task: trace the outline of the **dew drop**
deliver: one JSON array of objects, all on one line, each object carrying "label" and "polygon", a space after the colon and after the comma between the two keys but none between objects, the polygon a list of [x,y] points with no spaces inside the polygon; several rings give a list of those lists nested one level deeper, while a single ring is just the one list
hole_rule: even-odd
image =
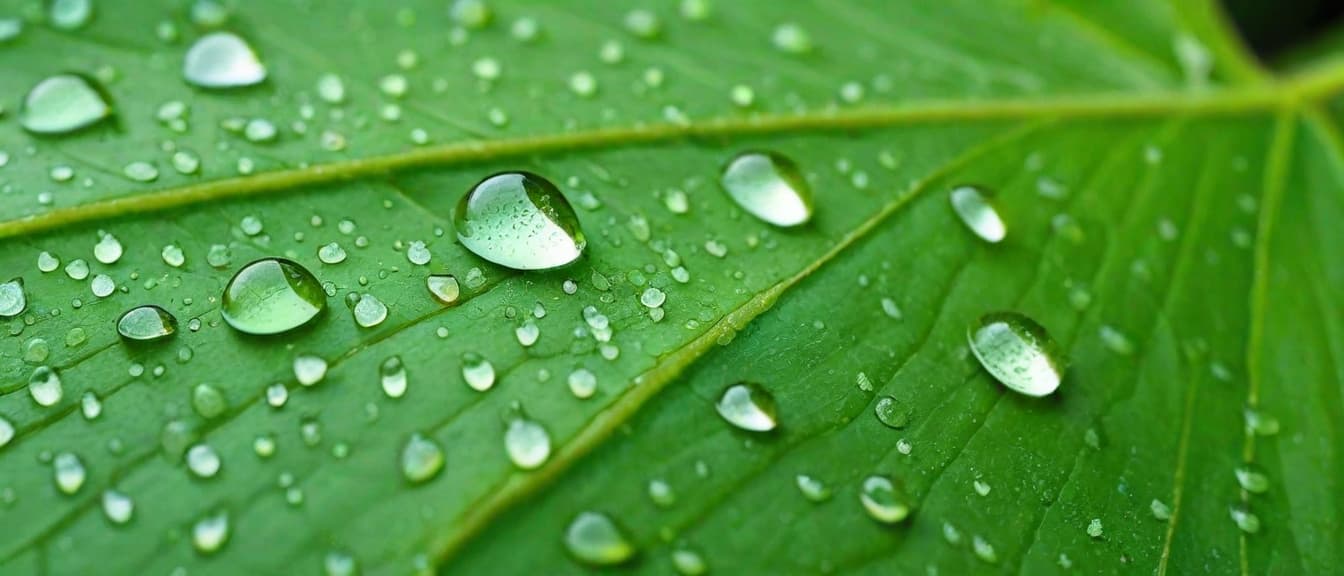
[{"label": "dew drop", "polygon": [[1248,464],[1237,467],[1234,472],[1238,483],[1247,492],[1259,494],[1267,492],[1270,486],[1269,480],[1265,473],[1257,466],[1253,464]]},{"label": "dew drop", "polygon": [[69,278],[76,280],[83,280],[87,278],[89,274],[89,267],[87,261],[80,259],[73,259],[65,267],[65,272]]},{"label": "dew drop", "polygon": [[16,435],[16,430],[12,422],[0,415],[0,448],[2,448],[12,441]]},{"label": "dew drop", "polygon": [[436,441],[417,433],[412,435],[403,448],[400,461],[403,475],[409,481],[416,484],[425,482],[433,478],[442,470],[445,460],[443,450]]},{"label": "dew drop", "polygon": [[304,386],[312,386],[322,381],[326,374],[328,369],[328,364],[325,359],[317,356],[307,354],[298,356],[294,359],[293,366],[293,370],[297,381]]},{"label": "dew drop", "polygon": [[226,411],[228,404],[224,394],[216,387],[209,384],[199,384],[193,388],[192,397],[192,407],[204,419],[212,419],[221,415]]},{"label": "dew drop", "polygon": [[96,297],[103,298],[111,295],[115,288],[115,282],[109,276],[102,274],[98,274],[93,279],[90,285],[91,291]]},{"label": "dew drop", "polygon": [[353,315],[356,322],[360,327],[367,328],[376,327],[386,320],[388,316],[388,309],[385,304],[371,293],[366,293],[359,297],[358,301],[353,308]]},{"label": "dew drop", "polygon": [[795,478],[796,485],[805,498],[813,502],[821,502],[829,499],[832,494],[830,488],[826,486],[824,482],[812,476],[804,474],[798,474]]},{"label": "dew drop", "polygon": [[761,432],[773,430],[778,424],[776,402],[772,395],[760,384],[749,382],[742,382],[728,387],[722,394],[716,406],[718,413],[730,424],[744,430]]},{"label": "dew drop", "polygon": [[494,385],[496,376],[494,367],[488,360],[478,354],[469,352],[463,355],[462,374],[465,381],[472,389],[483,392],[488,390]]},{"label": "dew drop", "polygon": [[282,383],[276,383],[267,387],[265,394],[268,405],[274,408],[281,408],[287,403],[289,395],[288,388]]},{"label": "dew drop", "polygon": [[578,259],[587,243],[571,205],[551,182],[536,174],[518,171],[495,174],[475,185],[460,201],[453,217],[459,241],[476,255],[497,264],[520,270],[541,270],[564,266]]},{"label": "dew drop", "polygon": [[75,454],[68,452],[62,452],[55,455],[53,462],[53,468],[55,484],[61,492],[68,495],[78,492],[82,487],[86,479],[86,470],[81,459]]},{"label": "dew drop", "polygon": [[782,227],[798,226],[810,220],[813,210],[812,191],[797,165],[791,160],[781,154],[770,152],[745,152],[734,157],[723,169],[720,180],[722,186],[740,207],[765,222]]},{"label": "dew drop", "polygon": [[810,52],[813,47],[811,38],[807,31],[795,23],[787,23],[777,26],[772,35],[772,42],[776,49],[786,53],[795,54],[804,54]]},{"label": "dew drop", "polygon": [[255,85],[265,80],[267,75],[266,69],[251,46],[238,36],[227,32],[215,32],[202,37],[188,50],[184,61],[183,74],[187,82],[203,88],[231,88]]},{"label": "dew drop", "polygon": [[61,380],[56,371],[46,366],[40,366],[35,369],[30,377],[28,388],[31,396],[38,405],[46,407],[52,406],[61,400],[63,396],[63,388]]},{"label": "dew drop", "polygon": [[96,124],[114,114],[112,106],[100,91],[87,79],[82,76],[73,74],[61,74],[44,79],[32,88],[25,97],[18,119],[25,130],[38,134],[66,134]]},{"label": "dew drop", "polygon": [[117,331],[122,338],[135,341],[153,341],[163,339],[174,335],[177,330],[177,321],[174,316],[162,308],[154,305],[145,305],[130,309],[120,317],[117,323]]},{"label": "dew drop", "polygon": [[44,273],[48,273],[56,270],[60,265],[60,261],[58,257],[46,251],[42,251],[39,255],[37,261],[38,270]]},{"label": "dew drop", "polygon": [[81,413],[86,420],[96,420],[101,414],[103,409],[101,401],[95,392],[90,390],[85,392],[81,397]]},{"label": "dew drop", "polygon": [[0,317],[10,318],[21,314],[26,308],[26,297],[24,291],[24,284],[22,278],[15,278],[0,285]]},{"label": "dew drop", "polygon": [[433,297],[441,303],[447,305],[451,305],[457,302],[460,295],[460,286],[455,276],[448,274],[433,274],[426,277],[426,286]]},{"label": "dew drop", "polygon": [[683,576],[699,576],[704,574],[708,571],[708,567],[702,556],[697,552],[688,548],[680,548],[673,551],[671,555],[674,568]]},{"label": "dew drop", "polygon": [[87,25],[93,17],[93,5],[92,0],[52,0],[49,6],[49,21],[54,27],[64,30],[77,30]]},{"label": "dew drop", "polygon": [[1154,519],[1161,521],[1168,521],[1171,517],[1171,510],[1169,506],[1156,498],[1150,502],[1150,510]]},{"label": "dew drop", "polygon": [[1053,393],[1059,385],[1067,362],[1045,329],[1030,318],[1016,312],[999,312],[984,315],[968,331],[968,339],[972,351],[983,367],[1000,382],[1012,390],[1026,395],[1039,397]]},{"label": "dew drop", "polygon": [[450,7],[450,16],[455,22],[468,29],[480,29],[489,24],[493,16],[493,12],[485,0],[455,0]]},{"label": "dew drop", "polygon": [[511,461],[519,468],[525,470],[532,470],[538,468],[547,461],[551,452],[551,442],[549,434],[540,423],[524,418],[513,418],[507,424],[504,440],[506,450]]},{"label": "dew drop", "polygon": [[134,501],[127,495],[121,492],[110,489],[105,491],[102,496],[102,506],[105,517],[114,524],[121,525],[126,524],[132,518],[134,510]]},{"label": "dew drop", "polygon": [[577,368],[568,375],[567,384],[571,392],[576,398],[583,399],[589,398],[595,393],[597,385],[597,379],[595,374],[586,368]]},{"label": "dew drop", "polygon": [[186,453],[186,463],[192,474],[199,478],[212,478],[217,474],[222,466],[220,458],[213,448],[205,444],[196,444],[188,449]]},{"label": "dew drop", "polygon": [[429,263],[431,259],[431,253],[423,241],[413,241],[409,243],[406,254],[408,261],[416,265],[424,265]]},{"label": "dew drop", "polygon": [[203,554],[211,554],[218,551],[228,540],[230,532],[229,518],[226,512],[222,511],[199,519],[192,527],[192,544],[197,551]]},{"label": "dew drop", "polygon": [[874,407],[874,411],[879,421],[890,428],[903,429],[909,424],[913,409],[891,396],[884,396],[879,398]]},{"label": "dew drop", "polygon": [[621,564],[634,556],[635,548],[626,535],[624,530],[605,514],[597,512],[585,511],[576,516],[569,524],[564,535],[564,544],[568,552],[580,562],[593,566],[609,566]]},{"label": "dew drop", "polygon": [[1261,522],[1257,515],[1252,512],[1246,507],[1238,505],[1230,508],[1230,516],[1234,524],[1243,532],[1247,534],[1253,534],[1258,532],[1261,527]]},{"label": "dew drop", "polygon": [[159,176],[159,172],[156,166],[148,162],[140,161],[128,163],[123,169],[123,175],[132,181],[146,183],[155,181]]},{"label": "dew drop", "polygon": [[406,393],[408,384],[407,374],[404,364],[399,356],[394,355],[387,358],[380,366],[380,380],[383,391],[390,398],[400,398]]},{"label": "dew drop", "polygon": [[299,327],[316,317],[326,307],[326,296],[319,282],[309,271],[293,261],[277,258],[266,258],[246,265],[236,273],[225,288],[222,298],[222,315],[226,322],[235,329],[248,334],[275,334]]},{"label": "dew drop", "polygon": [[860,501],[869,516],[879,522],[886,524],[896,524],[907,518],[911,510],[909,505],[889,477],[878,475],[868,476],[863,482],[860,497]]},{"label": "dew drop", "polygon": [[1006,226],[984,190],[978,186],[963,185],[953,189],[949,196],[953,209],[968,229],[984,240],[991,243],[997,243],[1003,240],[1006,235]]},{"label": "dew drop", "polygon": [[96,260],[101,263],[106,264],[112,264],[117,262],[121,257],[123,253],[123,246],[115,236],[111,234],[104,234],[98,243],[94,245],[93,252]]},{"label": "dew drop", "polygon": [[333,104],[338,104],[344,102],[346,97],[346,91],[344,82],[339,75],[327,73],[323,75],[318,79],[317,86],[317,91],[319,98],[328,103]]}]

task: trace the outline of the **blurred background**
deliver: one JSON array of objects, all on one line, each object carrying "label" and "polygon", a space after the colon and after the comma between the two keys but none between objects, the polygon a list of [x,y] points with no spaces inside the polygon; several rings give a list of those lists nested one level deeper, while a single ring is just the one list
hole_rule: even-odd
[{"label": "blurred background", "polygon": [[1248,44],[1268,62],[1272,62],[1278,58],[1288,56],[1293,49],[1313,44],[1332,29],[1344,23],[1344,0],[1224,0],[1224,5]]}]

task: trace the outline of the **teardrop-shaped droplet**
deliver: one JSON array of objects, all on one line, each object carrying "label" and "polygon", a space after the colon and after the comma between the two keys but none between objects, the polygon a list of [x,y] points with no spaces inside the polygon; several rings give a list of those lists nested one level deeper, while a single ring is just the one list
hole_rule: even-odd
[{"label": "teardrop-shaped droplet", "polygon": [[73,494],[79,491],[87,477],[86,470],[81,459],[75,454],[68,452],[61,452],[54,457],[53,464],[54,479],[58,489],[65,494]]},{"label": "teardrop-shaped droplet", "polygon": [[239,331],[251,334],[275,334],[296,328],[310,321],[326,307],[326,295],[319,281],[305,268],[289,259],[267,258],[246,265],[236,273],[225,288],[222,297],[222,316],[228,324]]},{"label": "teardrop-shaped droplet", "polygon": [[569,553],[579,561],[592,566],[608,566],[620,564],[630,559],[636,551],[623,529],[604,513],[585,511],[573,519],[567,528],[564,537],[564,544]]},{"label": "teardrop-shaped droplet", "polygon": [[874,412],[880,422],[889,427],[897,429],[904,429],[909,423],[912,411],[908,405],[891,396],[881,396],[874,406]]},{"label": "teardrop-shaped droplet", "polygon": [[1238,483],[1243,489],[1249,492],[1259,494],[1268,491],[1270,484],[1268,477],[1259,466],[1252,464],[1245,464],[1236,468],[1234,472]]},{"label": "teardrop-shaped droplet", "polygon": [[554,184],[539,175],[528,172],[518,171],[495,174],[475,185],[459,202],[454,215],[455,228],[460,242],[473,253],[494,263],[519,270],[543,270],[567,265],[580,257],[587,243],[574,210]]},{"label": "teardrop-shaped droplet", "polygon": [[113,109],[106,97],[87,78],[74,74],[61,74],[46,78],[33,87],[25,97],[18,119],[25,130],[39,134],[64,134],[95,124],[112,115]]},{"label": "teardrop-shaped droplet", "polygon": [[456,303],[460,295],[460,286],[455,276],[448,274],[433,274],[426,277],[426,284],[427,288],[436,300],[445,305],[451,305]]},{"label": "teardrop-shaped droplet", "polygon": [[525,470],[532,470],[544,464],[549,457],[551,450],[551,442],[548,432],[540,423],[523,418],[515,418],[508,423],[505,434],[505,447],[511,461],[518,467]]},{"label": "teardrop-shaped droplet", "polygon": [[1016,312],[1000,312],[984,315],[968,331],[968,338],[972,352],[988,372],[1008,388],[1026,395],[1040,397],[1054,392],[1059,386],[1067,361],[1045,329],[1030,318]]},{"label": "teardrop-shaped droplet", "polygon": [[890,524],[898,523],[905,519],[910,514],[910,507],[901,493],[889,478],[877,474],[866,478],[863,482],[860,494],[860,501],[869,516],[881,523]]},{"label": "teardrop-shaped droplet", "polygon": [[184,78],[191,84],[205,88],[228,88],[255,85],[265,80],[267,75],[266,69],[251,46],[238,36],[227,32],[215,32],[202,37],[193,44],[186,54],[183,69]]},{"label": "teardrop-shaped droplet", "polygon": [[965,225],[980,238],[991,243],[996,243],[1002,241],[1006,235],[1006,226],[984,190],[978,186],[963,185],[953,189],[950,194],[950,200],[954,210]]},{"label": "teardrop-shaped droplet", "polygon": [[472,389],[483,392],[490,389],[494,385],[496,373],[493,366],[488,360],[476,353],[467,353],[463,355],[462,374],[465,381]]},{"label": "teardrop-shaped droplet", "polygon": [[445,460],[443,450],[436,441],[416,433],[412,435],[403,448],[401,455],[401,466],[404,477],[412,483],[421,483],[433,478],[442,470]]},{"label": "teardrop-shaped droplet", "polygon": [[813,202],[811,188],[796,163],[777,152],[753,152],[738,154],[725,167],[721,175],[721,185],[739,206],[754,216],[768,223],[783,227],[799,226],[810,220],[813,212]]},{"label": "teardrop-shaped droplet", "polygon": [[387,319],[388,313],[388,308],[383,302],[371,293],[367,293],[360,296],[352,311],[354,317],[357,324],[364,328],[371,328],[377,326]]},{"label": "teardrop-shaped droplet", "polygon": [[16,316],[23,312],[26,308],[26,297],[24,291],[24,284],[22,278],[15,278],[0,285],[0,317],[8,318]]},{"label": "teardrop-shaped droplet", "polygon": [[177,331],[177,322],[174,316],[162,308],[154,305],[144,305],[132,309],[123,314],[117,322],[117,329],[120,336],[126,339],[136,341],[151,341],[158,340],[172,336]]},{"label": "teardrop-shaped droplet", "polygon": [[393,355],[387,358],[380,366],[380,380],[383,391],[389,398],[401,398],[406,392],[408,383],[406,370],[400,356]]},{"label": "teardrop-shaped droplet", "polygon": [[47,366],[39,366],[31,374],[28,387],[31,396],[37,404],[44,407],[54,405],[63,398],[63,386],[59,376],[55,370]]},{"label": "teardrop-shaped droplet", "polygon": [[229,518],[226,512],[222,511],[202,518],[193,525],[192,532],[192,544],[197,551],[203,554],[210,554],[219,550],[228,540],[230,531],[229,524]]},{"label": "teardrop-shaped droplet", "polygon": [[821,480],[805,474],[798,474],[795,479],[797,487],[804,497],[813,502],[821,502],[830,498],[832,493],[829,487]]},{"label": "teardrop-shaped droplet", "polygon": [[104,492],[102,498],[102,505],[105,517],[114,524],[124,524],[131,520],[134,510],[134,502],[130,496],[115,490],[109,489]]},{"label": "teardrop-shaped droplet", "polygon": [[716,405],[718,413],[731,424],[741,429],[751,431],[772,431],[778,424],[776,403],[772,395],[761,385],[750,382],[742,382],[728,387],[723,393]]}]

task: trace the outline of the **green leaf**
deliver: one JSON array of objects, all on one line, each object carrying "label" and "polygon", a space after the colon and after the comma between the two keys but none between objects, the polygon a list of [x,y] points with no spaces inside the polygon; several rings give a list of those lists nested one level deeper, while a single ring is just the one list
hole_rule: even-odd
[{"label": "green leaf", "polygon": [[[490,23],[455,22],[448,3],[99,3],[83,28],[64,30],[34,1],[0,14],[24,20],[18,36],[1,42],[0,270],[23,279],[27,308],[0,339],[0,414],[16,431],[0,452],[0,573],[337,573],[350,562],[364,572],[581,573],[561,541],[569,522],[586,510],[610,515],[638,551],[624,570],[668,574],[692,551],[716,574],[838,572],[1327,573],[1340,563],[1341,333],[1344,147],[1321,105],[1344,85],[1328,54],[1290,79],[1272,79],[1244,55],[1215,8],[1202,2],[705,2],[650,3],[489,1]],[[493,172],[522,169],[549,177],[575,205],[590,244],[582,261],[555,272],[517,272],[488,264],[453,241],[452,208],[471,185]],[[220,294],[235,270],[254,259],[281,256],[310,268],[328,289],[327,310],[308,326],[271,338],[236,333],[220,317]],[[1064,384],[1046,399],[1013,395],[986,374],[966,347],[966,329],[982,313],[1018,310],[1045,326],[1070,356]],[[816,194],[814,220],[799,229],[775,229],[749,216],[718,188],[719,168],[746,149],[775,150],[800,164]],[[74,71],[94,80],[112,103],[114,117],[71,135],[33,136],[20,128],[23,96],[45,77]],[[268,80],[249,89],[199,90],[183,81],[182,58],[195,40],[216,29],[239,34],[260,54]],[[761,434],[733,429],[713,407],[724,387],[745,380],[761,383],[778,401],[779,429]],[[993,246],[967,231],[948,204],[948,190],[966,182],[991,189],[1009,235]],[[553,450],[538,470],[519,470],[504,448],[507,420],[521,412],[547,430]],[[120,341],[114,324],[128,308],[160,305],[180,321],[172,339],[133,345]],[[873,521],[858,501],[865,477],[888,475],[915,511],[894,527]],[[403,474],[402,451],[416,433],[443,448],[444,469],[421,483]],[[347,293],[372,294],[391,309],[386,322],[361,329],[343,303]],[[491,390],[473,391],[461,376],[468,352],[489,359],[498,377]],[[424,287],[429,273],[454,273],[464,288],[459,304],[443,306]],[[181,452],[201,442],[223,462],[213,478],[192,473]],[[28,385],[53,368],[65,393],[52,407],[35,403]],[[395,355],[406,368],[407,394],[390,399],[381,387],[382,365]],[[41,252],[91,266],[88,280],[39,267]],[[324,380],[300,386],[293,364],[302,355],[326,360]],[[228,536],[213,553],[193,527],[223,514]],[[1251,463],[1269,479],[1265,493],[1241,489],[1233,470]],[[888,395],[909,417],[901,429],[882,424],[873,410]],[[566,383],[579,367],[596,375],[596,394],[579,400]],[[117,238],[125,254],[107,265],[94,256],[102,231]],[[104,510],[109,489],[135,502],[129,522]],[[822,482],[831,496],[814,503],[796,487],[800,473]],[[279,128],[274,142],[248,139],[244,126],[260,118]],[[329,103],[317,87],[327,73],[340,76],[347,97]],[[666,293],[661,319],[639,300],[650,285]],[[199,171],[176,171],[172,156],[187,149],[201,160]],[[409,262],[407,247],[420,240],[433,256],[426,266]],[[1239,531],[1232,507],[1255,514],[1258,532]],[[810,51],[794,39],[772,40],[787,23],[805,32]],[[152,183],[125,176],[140,161],[158,168]],[[317,250],[337,241],[346,260],[326,265]],[[1278,423],[1277,434],[1248,429],[1247,414]],[[90,280],[101,273],[119,289],[99,298]],[[515,330],[535,324],[540,339],[523,347]],[[408,80],[404,96],[382,86],[391,74]],[[268,387],[289,391],[283,408],[269,405]],[[186,255],[180,268],[162,254],[169,244]],[[87,393],[99,397],[100,414],[82,409]],[[159,113],[173,101],[186,105],[182,116]],[[672,493],[648,496],[656,480]]]}]

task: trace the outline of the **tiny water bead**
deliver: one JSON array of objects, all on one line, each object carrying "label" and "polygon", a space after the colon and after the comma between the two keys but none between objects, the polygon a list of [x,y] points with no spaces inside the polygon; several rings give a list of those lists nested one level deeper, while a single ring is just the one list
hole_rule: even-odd
[{"label": "tiny water bead", "polygon": [[448,274],[433,274],[426,277],[426,286],[433,297],[441,303],[447,305],[455,304],[458,300],[460,296],[460,286],[455,276]]},{"label": "tiny water bead", "polygon": [[607,515],[599,512],[586,511],[581,513],[572,520],[565,531],[563,542],[567,550],[576,560],[591,566],[611,566],[621,564],[634,556],[636,550],[623,529]]},{"label": "tiny water bead", "polygon": [[80,457],[70,452],[60,452],[52,459],[54,478],[57,488],[66,495],[77,493],[83,486],[87,476],[86,470]]},{"label": "tiny water bead", "polygon": [[145,342],[165,339],[175,334],[177,330],[177,320],[173,315],[162,308],[154,305],[144,305],[132,309],[123,314],[117,322],[117,330],[120,336],[128,340]]},{"label": "tiny water bead", "polygon": [[551,452],[551,442],[549,434],[540,423],[523,418],[514,418],[508,422],[505,434],[505,447],[511,461],[519,468],[526,470],[536,469],[546,462]]},{"label": "tiny water bead", "polygon": [[1257,466],[1253,464],[1246,464],[1236,468],[1234,474],[1240,487],[1248,492],[1258,494],[1267,492],[1270,486],[1270,481],[1264,472]]},{"label": "tiny water bead", "polygon": [[585,368],[577,368],[568,375],[567,380],[567,384],[571,392],[576,398],[585,399],[592,397],[596,390],[597,386],[597,379],[595,374],[591,371]]},{"label": "tiny water bead", "polygon": [[499,265],[521,270],[540,270],[560,267],[572,263],[581,256],[587,243],[574,210],[555,185],[539,175],[522,171],[493,174],[474,186],[460,201],[454,213],[454,223],[459,241],[474,254]]},{"label": "tiny water bead", "polygon": [[24,291],[24,284],[22,278],[15,278],[0,285],[0,317],[8,318],[16,316],[23,312],[26,308],[26,297]]},{"label": "tiny water bead", "polygon": [[406,369],[400,357],[395,355],[387,358],[380,366],[380,383],[385,394],[390,398],[400,398],[406,393],[408,382]]},{"label": "tiny water bead", "polygon": [[30,377],[28,387],[31,396],[38,405],[48,407],[57,403],[63,398],[63,386],[60,378],[56,371],[47,366],[40,366],[33,371]]},{"label": "tiny water bead", "polygon": [[720,177],[720,183],[736,203],[750,214],[768,223],[782,227],[798,226],[810,220],[813,212],[812,190],[798,167],[792,160],[778,153],[752,151],[737,155],[724,168]]},{"label": "tiny water bead", "polygon": [[971,350],[981,364],[993,377],[1013,391],[1030,396],[1041,397],[1052,393],[1058,388],[1067,364],[1066,359],[1046,330],[1032,319],[1015,312],[998,312],[984,315],[967,331]]},{"label": "tiny water bead", "polygon": [[909,505],[890,478],[879,475],[868,476],[863,482],[860,494],[860,502],[870,517],[879,522],[886,524],[896,524],[907,518],[911,510]]},{"label": "tiny water bead", "polygon": [[215,32],[202,37],[193,44],[186,54],[183,67],[183,74],[187,82],[199,87],[212,89],[242,87],[258,84],[266,79],[267,71],[250,45],[236,35],[225,32]]},{"label": "tiny water bead", "polygon": [[113,115],[113,107],[98,88],[89,80],[82,76],[74,74],[61,74],[44,79],[32,88],[25,97],[19,116],[19,122],[25,130],[37,134],[66,134],[96,124]]},{"label": "tiny water bead", "polygon": [[874,404],[874,411],[877,418],[882,424],[895,429],[903,429],[909,424],[912,410],[909,406],[891,396],[883,396]]},{"label": "tiny water bead", "polygon": [[225,287],[222,297],[222,316],[231,327],[244,333],[263,335],[280,333],[299,327],[316,317],[326,307],[326,295],[317,279],[309,271],[293,261],[279,258],[268,258],[249,263],[239,270]]},{"label": "tiny water bead", "polygon": [[210,446],[203,444],[198,444],[189,448],[186,453],[186,460],[188,468],[192,474],[199,478],[212,478],[217,474],[222,466],[222,462],[216,451]]},{"label": "tiny water bead", "polygon": [[436,476],[443,468],[445,459],[443,451],[437,442],[417,433],[412,435],[403,448],[401,454],[401,467],[403,475],[408,481],[418,484],[429,480]]},{"label": "tiny water bead", "polygon": [[992,243],[997,243],[1003,240],[1006,235],[1006,226],[999,214],[989,199],[986,191],[979,186],[963,185],[953,189],[949,196],[952,207],[967,228],[983,240]]},{"label": "tiny water bead", "polygon": [[796,485],[805,498],[813,502],[821,502],[830,498],[832,494],[830,488],[826,486],[824,482],[812,476],[804,474],[798,474],[795,479]]},{"label": "tiny water bead", "polygon": [[104,492],[102,496],[102,507],[106,518],[114,524],[120,525],[128,523],[132,517],[134,510],[134,502],[131,497],[121,492],[109,489]]},{"label": "tiny water bead", "polygon": [[749,382],[743,382],[727,387],[715,406],[721,417],[734,426],[743,430],[761,432],[773,430],[778,425],[777,408],[774,397],[760,384]]},{"label": "tiny water bead", "polygon": [[483,392],[488,390],[494,385],[496,376],[494,367],[488,360],[476,353],[467,353],[463,355],[462,374],[465,381],[474,390]]},{"label": "tiny water bead", "polygon": [[210,554],[218,551],[228,540],[230,531],[229,524],[229,518],[226,512],[221,511],[198,520],[192,527],[192,544],[197,551],[203,554]]}]

